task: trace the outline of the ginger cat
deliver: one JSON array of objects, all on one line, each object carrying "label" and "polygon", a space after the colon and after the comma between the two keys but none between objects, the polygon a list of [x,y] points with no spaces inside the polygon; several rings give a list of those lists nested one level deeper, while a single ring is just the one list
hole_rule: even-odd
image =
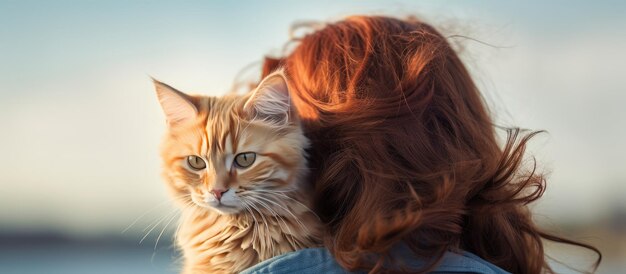
[{"label": "ginger cat", "polygon": [[320,246],[322,226],[318,218],[311,210],[312,189],[305,180],[307,174],[306,149],[309,143],[303,132],[289,95],[288,84],[283,73],[278,71],[265,78],[253,92],[245,95],[227,95],[222,97],[190,96],[155,80],[156,91],[168,124],[161,152],[164,170],[163,175],[173,199],[183,209],[176,241],[184,256],[183,273],[235,273],[275,256],[303,248]]}]

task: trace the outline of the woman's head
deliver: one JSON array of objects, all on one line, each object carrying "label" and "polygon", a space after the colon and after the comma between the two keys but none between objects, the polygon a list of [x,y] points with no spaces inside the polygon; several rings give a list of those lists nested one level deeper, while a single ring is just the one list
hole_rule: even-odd
[{"label": "woman's head", "polygon": [[383,260],[371,262],[371,254],[382,258],[397,242],[405,242],[419,256],[432,259],[434,265],[447,250],[465,249],[515,273],[535,273],[546,267],[541,237],[550,236],[539,231],[531,220],[526,204],[540,198],[544,189],[544,179],[533,172],[523,175],[519,170],[526,142],[533,134],[519,137],[518,131],[512,130],[503,149],[498,145],[493,123],[482,99],[467,70],[445,37],[429,25],[414,19],[401,20],[385,17],[356,16],[328,25],[302,38],[292,52],[282,59],[267,59],[264,68],[265,75],[279,66],[284,66],[290,81],[293,100],[305,125],[306,133],[312,142],[311,161],[316,192],[316,209],[329,228],[325,243],[342,265],[352,269],[381,267]]}]

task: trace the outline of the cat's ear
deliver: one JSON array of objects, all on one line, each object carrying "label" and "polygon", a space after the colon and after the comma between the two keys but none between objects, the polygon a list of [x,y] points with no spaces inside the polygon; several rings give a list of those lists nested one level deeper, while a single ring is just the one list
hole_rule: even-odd
[{"label": "cat's ear", "polygon": [[183,124],[194,120],[198,113],[196,106],[191,102],[191,98],[187,95],[160,81],[153,79],[158,99],[165,114],[167,122],[170,126]]},{"label": "cat's ear", "polygon": [[269,75],[263,79],[256,89],[251,95],[244,106],[244,110],[254,119],[259,119],[273,124],[282,125],[286,124],[292,120],[291,116],[293,116],[293,109],[289,93],[289,89],[286,78],[282,70],[280,70]]}]

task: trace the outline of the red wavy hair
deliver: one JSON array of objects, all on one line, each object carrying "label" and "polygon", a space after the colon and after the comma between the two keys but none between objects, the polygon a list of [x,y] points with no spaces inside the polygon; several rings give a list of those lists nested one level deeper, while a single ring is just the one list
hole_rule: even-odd
[{"label": "red wavy hair", "polygon": [[[286,69],[294,103],[304,122],[306,134],[312,140],[311,165],[316,194],[316,210],[329,229],[324,243],[342,266],[350,270],[363,269],[373,272],[387,272],[384,262],[395,243],[405,242],[416,255],[430,262],[420,272],[434,269],[446,251],[467,250],[513,273],[529,273],[552,272],[545,258],[542,239],[581,246],[595,251],[599,256],[594,267],[598,266],[602,255],[596,248],[544,232],[534,224],[527,205],[541,197],[545,188],[544,177],[533,170],[523,172],[522,163],[526,144],[537,132],[524,133],[518,129],[507,129],[508,137],[503,147],[498,144],[494,124],[479,92],[464,65],[446,39],[432,26],[414,19],[403,20],[385,17],[356,16],[328,25],[300,39],[291,53],[279,59],[266,58],[263,69],[265,76],[281,65]],[[372,261],[370,255],[377,255],[379,259]]]}]

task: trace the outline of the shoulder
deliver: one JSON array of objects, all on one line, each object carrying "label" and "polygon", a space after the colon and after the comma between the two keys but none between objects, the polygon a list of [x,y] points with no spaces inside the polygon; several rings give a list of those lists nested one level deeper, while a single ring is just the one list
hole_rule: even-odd
[{"label": "shoulder", "polygon": [[448,252],[445,254],[441,263],[434,272],[436,273],[469,273],[492,274],[505,274],[510,272],[508,272],[472,253],[464,251],[460,253]]},{"label": "shoulder", "polygon": [[274,274],[287,273],[317,274],[322,273],[338,274],[339,273],[350,273],[342,268],[334,259],[328,250],[324,248],[308,248],[288,253],[269,259],[243,271],[241,274],[259,274],[270,273]]},{"label": "shoulder", "polygon": [[[336,262],[328,250],[324,248],[308,248],[278,256],[263,262],[243,271],[244,274],[261,274],[270,273],[274,274],[287,273],[299,273],[308,274],[329,273],[333,274],[338,273],[359,273],[346,271]],[[444,257],[441,263],[432,273],[467,273],[490,274],[502,274],[507,272],[471,253],[467,252],[456,253],[448,252]],[[423,262],[416,260],[404,261],[406,266],[418,268],[423,265]],[[397,253],[393,256],[399,255],[405,257]]]}]

